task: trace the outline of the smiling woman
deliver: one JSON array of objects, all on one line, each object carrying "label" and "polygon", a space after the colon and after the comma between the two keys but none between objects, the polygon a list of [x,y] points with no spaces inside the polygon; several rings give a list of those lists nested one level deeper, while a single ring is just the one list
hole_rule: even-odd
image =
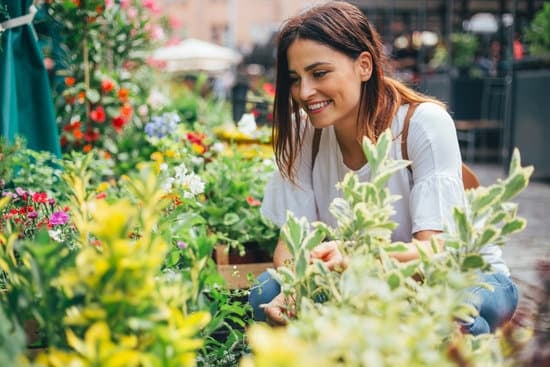
[{"label": "smiling woman", "polygon": [[[262,213],[280,227],[286,223],[288,211],[311,222],[318,221],[336,227],[336,219],[329,209],[333,200],[343,196],[338,184],[348,172],[354,172],[360,182],[370,181],[371,170],[361,144],[365,138],[375,144],[386,130],[390,130],[393,137],[389,151],[389,160],[411,159],[411,170],[401,169],[390,178],[387,185],[391,194],[403,198],[394,204],[395,213],[391,219],[399,224],[392,233],[392,240],[405,242],[407,250],[390,255],[403,262],[420,258],[419,245],[426,254],[432,253],[430,240],[447,228],[448,223],[453,223],[453,208],[466,205],[462,177],[462,164],[454,122],[441,102],[417,92],[385,74],[387,60],[384,54],[381,39],[364,14],[355,6],[343,1],[330,1],[289,19],[279,33],[277,49],[277,72],[273,131],[275,156],[279,170],[273,176],[267,186],[262,204]],[[465,330],[475,334],[493,331],[498,324],[510,318],[517,304],[517,292],[509,276],[509,270],[502,260],[500,249],[493,245],[487,245],[482,253],[502,287],[481,295],[482,302],[475,305],[482,313],[474,322],[464,326]],[[266,273],[259,277],[259,285],[251,290],[250,301],[258,319],[267,319],[271,324],[284,323],[292,314],[284,315],[288,298],[281,293],[277,282]],[[280,240],[274,252],[274,266],[278,267],[293,261],[286,244]],[[321,260],[338,258],[338,245],[322,244],[336,253],[327,254],[322,250]],[[315,136],[320,136],[318,150],[313,142]],[[320,251],[313,250],[313,258]],[[270,303],[265,309],[259,305]]]}]

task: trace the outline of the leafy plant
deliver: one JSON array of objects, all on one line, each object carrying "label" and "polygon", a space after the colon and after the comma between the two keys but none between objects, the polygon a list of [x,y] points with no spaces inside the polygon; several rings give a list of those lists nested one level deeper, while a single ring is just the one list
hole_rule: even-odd
[{"label": "leafy plant", "polygon": [[[397,199],[389,193],[386,183],[392,173],[406,166],[406,161],[387,161],[391,140],[391,132],[384,132],[375,146],[365,139],[363,148],[372,170],[370,182],[359,182],[353,173],[348,174],[340,185],[344,197],[334,200],[330,208],[338,223],[335,229],[320,223],[309,224],[305,219],[296,219],[290,216],[281,234],[294,258],[294,263],[269,271],[280,282],[283,292],[295,302],[295,319],[290,319],[287,329],[269,329],[259,323],[248,331],[253,354],[243,360],[242,366],[282,365],[299,366],[304,364],[354,366],[372,365],[381,366],[453,366],[466,365],[511,366],[510,350],[503,346],[521,344],[528,332],[518,330],[513,336],[500,334],[475,337],[461,333],[456,320],[464,320],[475,315],[476,310],[466,303],[465,292],[477,282],[477,272],[486,270],[487,266],[479,254],[480,248],[490,242],[502,246],[507,236],[525,227],[525,221],[517,216],[516,206],[509,201],[527,185],[533,167],[521,167],[517,149],[513,155],[508,178],[486,188],[480,188],[469,193],[467,208],[455,209],[455,230],[449,228],[442,237],[444,252],[439,252],[434,238],[431,245],[435,254],[431,258],[419,246],[419,260],[401,263],[388,255],[392,252],[405,250],[403,243],[391,243],[390,236],[395,224],[389,220],[393,211],[391,204]],[[309,262],[308,252],[326,237],[338,242],[348,259],[348,266],[342,273],[330,272],[321,261]]]},{"label": "leafy plant", "polygon": [[202,176],[205,182],[205,200],[201,206],[201,214],[207,219],[209,227],[221,242],[244,252],[246,244],[252,244],[272,252],[278,237],[278,231],[276,227],[262,216],[259,209],[260,201],[263,196],[263,188],[267,181],[269,174],[273,169],[273,164],[267,164],[259,158],[246,159],[236,151],[232,156],[226,156],[222,155],[208,163]]},{"label": "leafy plant", "polygon": [[542,7],[535,15],[535,16],[526,30],[525,37],[529,44],[529,50],[531,54],[539,56],[546,56],[550,55],[550,3],[544,3]]},{"label": "leafy plant", "polygon": [[478,46],[478,40],[474,34],[462,33],[453,33],[450,38],[452,46],[451,49],[451,59],[452,65],[460,69],[466,69],[470,67],[474,64],[474,60],[475,56]]}]

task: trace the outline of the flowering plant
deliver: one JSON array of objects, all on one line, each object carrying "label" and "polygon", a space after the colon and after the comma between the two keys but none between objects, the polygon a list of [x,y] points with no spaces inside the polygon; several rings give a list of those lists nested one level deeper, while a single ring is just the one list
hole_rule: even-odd
[{"label": "flowering plant", "polygon": [[237,152],[230,156],[220,156],[206,164],[205,172],[201,175],[205,181],[205,200],[201,207],[201,213],[207,219],[210,229],[219,237],[220,242],[236,248],[243,252],[246,245],[258,246],[270,252],[274,249],[278,236],[278,231],[276,227],[262,216],[260,212],[260,206],[263,195],[263,190],[268,178],[274,167],[272,161],[259,158],[247,158]]},{"label": "flowering plant", "polygon": [[81,1],[50,0],[45,3],[48,13],[55,22],[55,30],[63,41],[63,47],[54,47],[60,50],[69,50],[63,54],[55,55],[56,71],[63,83],[54,87],[58,120],[61,131],[61,144],[65,151],[76,149],[88,152],[94,147],[101,147],[124,158],[132,156],[133,152],[120,152],[119,141],[132,123],[141,128],[141,120],[134,112],[134,106],[142,105],[151,83],[145,80],[150,73],[142,73],[142,69],[149,69],[145,59],[139,54],[148,51],[155,43],[163,38],[163,30],[159,22],[153,19],[160,9],[154,0],[144,1],[131,0],[118,2],[101,0]]},{"label": "flowering plant", "polygon": [[68,207],[61,208],[57,205],[56,200],[45,192],[35,192],[18,187],[13,191],[6,190],[2,192],[2,199],[5,205],[0,208],[0,232],[9,233],[18,233],[19,238],[23,238],[32,239],[40,229],[47,230],[50,238],[56,242],[71,245],[74,238],[74,229],[70,222],[70,213]]}]

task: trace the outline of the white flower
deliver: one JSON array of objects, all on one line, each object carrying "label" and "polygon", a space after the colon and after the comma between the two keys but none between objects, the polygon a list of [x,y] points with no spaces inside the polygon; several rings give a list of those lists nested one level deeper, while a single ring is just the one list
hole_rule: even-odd
[{"label": "white flower", "polygon": [[168,97],[159,91],[155,89],[153,90],[152,90],[147,100],[147,103],[154,109],[159,109],[165,106],[169,103],[169,101]]},{"label": "white flower", "polygon": [[169,192],[172,190],[173,184],[175,180],[173,177],[168,177],[165,181],[161,183],[161,189],[165,192]]},{"label": "white flower", "polygon": [[192,164],[197,165],[202,165],[203,161],[204,163],[204,158],[197,156],[192,156],[190,160]]},{"label": "white flower", "polygon": [[53,230],[49,230],[48,233],[50,238],[55,241],[59,243],[62,242],[62,233],[61,229],[55,229]]},{"label": "white flower", "polygon": [[166,163],[162,163],[160,166],[160,171],[162,171],[163,172],[168,170],[168,165]]},{"label": "white flower", "polygon": [[240,120],[237,125],[238,129],[239,130],[244,133],[250,135],[252,135],[257,129],[255,118],[253,114],[249,113],[244,113],[246,114],[243,114]]},{"label": "white flower", "polygon": [[174,176],[176,180],[181,181],[186,175],[188,170],[184,164],[179,164],[181,165],[177,166],[174,168],[175,174]]},{"label": "white flower", "polygon": [[185,198],[191,198],[199,194],[204,192],[205,184],[199,176],[194,173],[184,176],[181,185],[189,191],[183,194]]},{"label": "white flower", "polygon": [[227,146],[222,142],[217,142],[213,144],[210,149],[214,151],[214,152],[221,153],[225,150],[225,146]]}]

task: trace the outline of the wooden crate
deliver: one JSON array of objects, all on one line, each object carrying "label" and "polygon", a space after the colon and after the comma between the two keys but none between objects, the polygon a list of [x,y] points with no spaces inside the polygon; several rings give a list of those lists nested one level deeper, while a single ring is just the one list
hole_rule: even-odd
[{"label": "wooden crate", "polygon": [[231,264],[228,252],[225,245],[217,245],[215,252],[215,261],[217,265],[217,269],[226,281],[230,289],[247,288],[251,285],[247,278],[247,274],[251,272],[254,277],[256,277],[269,268],[273,268],[273,262],[258,262]]}]

